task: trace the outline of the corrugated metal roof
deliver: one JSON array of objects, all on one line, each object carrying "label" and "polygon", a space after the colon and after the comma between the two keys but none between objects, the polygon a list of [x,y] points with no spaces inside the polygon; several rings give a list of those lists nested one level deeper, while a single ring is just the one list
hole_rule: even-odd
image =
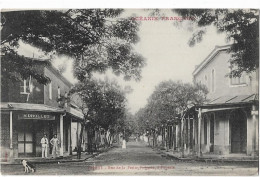
[{"label": "corrugated metal roof", "polygon": [[214,100],[209,102],[209,104],[216,104],[225,103],[230,100],[234,99],[236,96],[224,96],[220,97],[216,99],[214,99]]},{"label": "corrugated metal roof", "polygon": [[195,107],[202,108],[207,108],[205,109],[214,108],[229,107],[240,106],[245,105],[258,103],[258,94],[254,94],[250,95],[246,95],[228,96],[223,96],[216,99],[212,99],[214,100],[210,102],[202,105],[198,105]]},{"label": "corrugated metal roof", "polygon": [[48,112],[59,113],[63,113],[66,112],[62,109],[53,107],[43,104],[38,104],[22,103],[3,102],[1,102],[0,105],[0,109],[3,110],[8,110],[23,111],[27,111],[44,112]]},{"label": "corrugated metal roof", "polygon": [[250,95],[245,95],[229,96],[223,96],[216,99],[208,103],[211,104],[215,104],[230,103],[243,103],[247,102],[254,101],[258,100],[258,98],[257,94],[254,94]]}]

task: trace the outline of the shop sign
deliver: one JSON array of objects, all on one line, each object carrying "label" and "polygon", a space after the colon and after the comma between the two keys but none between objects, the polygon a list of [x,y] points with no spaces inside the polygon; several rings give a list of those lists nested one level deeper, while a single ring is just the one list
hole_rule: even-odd
[{"label": "shop sign", "polygon": [[53,115],[43,114],[27,113],[23,113],[25,114],[20,114],[18,115],[18,119],[26,119],[41,120],[55,120],[55,116]]}]

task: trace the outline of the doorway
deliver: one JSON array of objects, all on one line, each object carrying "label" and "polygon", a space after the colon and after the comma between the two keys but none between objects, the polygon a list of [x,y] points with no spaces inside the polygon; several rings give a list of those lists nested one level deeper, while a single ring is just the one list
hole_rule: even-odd
[{"label": "doorway", "polygon": [[33,121],[27,120],[21,120],[19,125],[18,132],[18,156],[21,157],[30,157],[35,155],[35,148],[34,139],[35,141],[34,132],[34,125]]},{"label": "doorway", "polygon": [[209,121],[210,125],[210,152],[214,152],[214,114],[211,114],[210,117],[210,123]]},{"label": "doorway", "polygon": [[235,110],[235,111],[231,113],[230,120],[230,137],[231,149],[231,153],[246,153],[247,135],[247,119],[245,113],[241,110]]}]

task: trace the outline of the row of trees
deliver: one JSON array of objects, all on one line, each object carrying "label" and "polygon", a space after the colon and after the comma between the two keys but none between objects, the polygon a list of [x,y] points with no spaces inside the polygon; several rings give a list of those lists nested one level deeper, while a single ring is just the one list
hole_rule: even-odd
[{"label": "row of trees", "polygon": [[88,132],[88,144],[90,145],[89,149],[94,148],[90,146],[92,146],[93,132],[91,136],[91,132],[101,128],[108,133],[107,138],[105,142],[107,146],[110,146],[111,140],[114,135],[122,134],[126,138],[131,135],[131,124],[129,124],[129,119],[131,115],[127,112],[126,105],[126,98],[127,90],[123,90],[117,83],[116,81],[111,81],[106,78],[105,80],[87,79],[82,82],[77,83],[71,90],[70,94],[72,98],[76,96],[75,95],[79,97],[78,104],[84,115],[84,119],[81,123],[81,127],[77,146],[78,146],[78,158],[80,158],[81,150],[81,145],[83,136],[83,132],[85,128]]},{"label": "row of trees", "polygon": [[[208,93],[207,88],[203,85],[197,84],[183,83],[180,81],[175,82],[171,80],[162,82],[157,86],[156,86],[155,90],[149,98],[146,106],[138,111],[135,116],[138,123],[139,134],[144,134],[148,135],[148,137],[152,136],[154,141],[156,141],[162,127],[166,127],[167,125],[174,124],[184,119],[184,113],[191,107],[196,105],[201,104],[206,100],[206,94]],[[153,144],[157,144],[157,142],[153,142]]]}]

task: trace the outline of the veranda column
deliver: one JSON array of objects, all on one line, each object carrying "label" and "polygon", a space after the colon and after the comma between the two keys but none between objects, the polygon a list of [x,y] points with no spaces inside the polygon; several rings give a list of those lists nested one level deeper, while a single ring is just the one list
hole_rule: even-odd
[{"label": "veranda column", "polygon": [[63,116],[61,113],[60,118],[60,156],[63,156]]},{"label": "veranda column", "polygon": [[181,144],[180,147],[181,149],[182,157],[184,157],[184,118],[181,118],[181,125],[180,129],[181,133],[180,131],[181,137],[180,135],[181,140],[180,138],[181,142],[180,140]]},{"label": "veranda column", "polygon": [[10,111],[10,149],[9,158],[12,158],[13,156],[13,113],[14,112]]},{"label": "veranda column", "polygon": [[195,122],[195,116],[193,116],[193,133],[192,142],[193,152],[194,154],[196,149],[195,148],[196,144],[195,139],[195,127],[196,129]]},{"label": "veranda column", "polygon": [[179,146],[178,139],[178,125],[174,126],[176,127],[175,131],[176,129],[176,135],[175,133],[176,137],[175,135],[176,139],[176,149],[177,151]]},{"label": "veranda column", "polygon": [[72,144],[71,139],[71,128],[72,118],[70,118],[69,121],[68,135],[68,152],[70,156],[72,153],[72,149],[71,142]]},{"label": "veranda column", "polygon": [[199,108],[198,119],[198,157],[202,156],[201,155],[201,118],[202,120],[201,115],[201,108]]},{"label": "veranda column", "polygon": [[253,130],[252,143],[252,156],[255,157],[256,155],[256,136],[257,138],[256,134],[257,130],[256,132],[256,125],[257,127],[256,122],[256,116],[257,114],[256,107],[254,104],[252,107],[252,111],[251,115],[252,113],[253,123],[253,127],[252,132]]},{"label": "veranda column", "polygon": [[174,152],[174,127],[175,126],[171,125],[171,134],[172,148]]},{"label": "veranda column", "polygon": [[187,148],[188,152],[187,152],[189,155],[190,151],[190,118],[188,115],[188,133],[187,142],[188,140],[187,144]]}]

